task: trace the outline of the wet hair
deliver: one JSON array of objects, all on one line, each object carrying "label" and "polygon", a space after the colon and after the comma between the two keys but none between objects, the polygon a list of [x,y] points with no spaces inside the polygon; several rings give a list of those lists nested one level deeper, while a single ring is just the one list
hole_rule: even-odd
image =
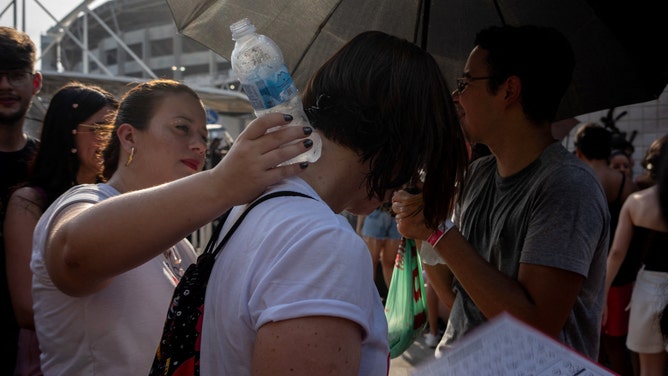
[{"label": "wet hair", "polygon": [[[78,125],[102,109],[108,107],[114,110],[118,107],[118,102],[112,94],[99,87],[73,82],[62,87],[53,95],[43,121],[39,150],[35,158],[29,181],[29,185],[38,187],[45,191],[47,206],[68,189],[75,185],[81,183],[76,180],[79,169],[79,159],[76,153],[71,153],[76,147],[74,130],[76,130]],[[97,181],[102,181],[101,168]]]},{"label": "wet hair", "polygon": [[488,89],[495,94],[500,85],[510,76],[516,76],[520,78],[522,86],[521,101],[524,112],[529,119],[535,122],[551,122],[555,119],[561,100],[571,81],[575,64],[575,57],[570,43],[560,32],[553,28],[526,25],[517,27],[508,25],[490,27],[479,32],[476,36],[474,45],[488,52],[487,61],[489,68],[488,75],[494,77],[488,81]]},{"label": "wet hair", "polygon": [[600,125],[595,123],[586,123],[577,130],[574,141],[575,145],[586,158],[590,160],[609,160],[611,152],[611,143],[612,133]]},{"label": "wet hair", "polygon": [[33,71],[36,59],[36,48],[33,42],[27,34],[10,27],[0,26],[0,57],[0,69],[6,70],[11,69],[20,69],[25,68],[31,72]]},{"label": "wet hair", "polygon": [[313,127],[330,140],[352,150],[358,154],[361,162],[369,163],[370,170],[365,180],[368,197],[383,199],[387,190],[399,189],[425,172],[422,190],[425,202],[424,213],[427,225],[433,228],[448,217],[453,207],[456,186],[460,186],[467,159],[465,141],[448,88],[439,68],[431,55],[408,41],[377,31],[360,33],[346,44],[321,66],[308,83],[303,95],[304,104]]},{"label": "wet hair", "polygon": [[119,126],[126,123],[137,129],[142,131],[146,130],[158,107],[166,97],[178,94],[187,93],[200,102],[200,98],[197,93],[185,84],[173,80],[163,79],[154,80],[138,84],[128,91],[121,99],[119,108],[113,121],[113,133],[104,149],[103,155],[104,159],[104,168],[103,175],[105,179],[109,179],[117,169],[120,158],[120,141],[117,132]]},{"label": "wet hair", "polygon": [[657,177],[657,173],[660,162],[661,151],[668,137],[668,135],[664,135],[651,143],[642,161],[641,162],[641,166],[646,169],[649,175],[652,180],[656,181]]}]

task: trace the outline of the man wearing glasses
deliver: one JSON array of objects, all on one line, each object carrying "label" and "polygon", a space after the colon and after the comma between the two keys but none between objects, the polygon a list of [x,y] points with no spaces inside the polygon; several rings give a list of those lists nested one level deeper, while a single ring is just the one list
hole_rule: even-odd
[{"label": "man wearing glasses", "polygon": [[435,230],[424,226],[421,214],[411,216],[415,211],[409,194],[404,191],[395,194],[393,207],[400,231],[404,236],[425,240],[435,248],[441,262],[426,268],[428,276],[439,296],[451,309],[448,326],[437,351],[437,355],[475,327],[505,311],[595,361],[598,355],[609,227],[609,213],[604,193],[594,172],[552,137],[550,124],[554,119],[562,97],[570,83],[574,65],[574,56],[568,41],[555,29],[540,27],[517,27],[506,26],[487,28],[478,34],[453,98],[469,141],[486,145],[492,154],[472,162],[455,210],[454,224],[448,220]]},{"label": "man wearing glasses", "polygon": [[7,286],[3,230],[6,204],[12,188],[27,179],[27,165],[35,152],[39,142],[24,133],[24,122],[33,98],[40,91],[42,83],[42,75],[34,72],[36,53],[36,47],[27,34],[8,27],[0,26],[0,306],[3,327],[0,332],[3,332],[0,351],[4,354],[5,360],[0,367],[0,374],[7,375],[14,374],[19,328],[15,319]]}]

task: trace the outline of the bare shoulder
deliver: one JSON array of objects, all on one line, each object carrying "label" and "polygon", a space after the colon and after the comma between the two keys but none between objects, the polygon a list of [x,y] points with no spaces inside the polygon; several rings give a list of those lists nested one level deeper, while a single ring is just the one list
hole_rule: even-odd
[{"label": "bare shoulder", "polygon": [[624,204],[624,205],[628,207],[632,222],[636,225],[657,230],[662,230],[665,225],[665,220],[660,212],[660,208],[656,186],[632,193]]},{"label": "bare shoulder", "polygon": [[16,190],[11,196],[8,204],[8,208],[21,209],[32,212],[36,211],[40,216],[46,200],[40,191],[32,187],[23,187]]}]

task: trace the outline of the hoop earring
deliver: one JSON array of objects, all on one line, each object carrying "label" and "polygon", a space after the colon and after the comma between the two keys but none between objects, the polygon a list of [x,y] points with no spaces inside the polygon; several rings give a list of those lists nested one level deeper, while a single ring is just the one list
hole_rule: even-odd
[{"label": "hoop earring", "polygon": [[125,164],[126,167],[129,166],[132,161],[133,161],[135,149],[136,148],[132,147],[131,150],[129,157],[126,163]]}]

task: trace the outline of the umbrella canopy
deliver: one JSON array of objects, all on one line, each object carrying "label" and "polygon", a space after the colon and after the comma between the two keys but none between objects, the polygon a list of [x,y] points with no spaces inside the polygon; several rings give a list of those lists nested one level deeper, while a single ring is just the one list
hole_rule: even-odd
[{"label": "umbrella canopy", "polygon": [[228,26],[242,18],[249,18],[259,32],[272,38],[282,49],[286,62],[298,86],[302,87],[315,70],[345,42],[364,30],[380,30],[414,42],[432,53],[439,63],[451,87],[462,72],[477,31],[492,25],[513,25],[530,24],[555,27],[571,41],[576,57],[576,68],[573,81],[560,107],[557,120],[604,109],[657,99],[668,82],[668,49],[663,47],[667,35],[663,29],[661,1],[639,0],[631,3],[619,0],[410,0],[252,0],[166,0],[170,7],[178,30],[228,59],[234,46]]}]

